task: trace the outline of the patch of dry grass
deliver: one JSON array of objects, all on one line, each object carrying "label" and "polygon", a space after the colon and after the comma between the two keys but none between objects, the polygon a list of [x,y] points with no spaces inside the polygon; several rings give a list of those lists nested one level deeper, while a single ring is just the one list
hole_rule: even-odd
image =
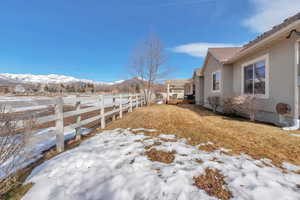
[{"label": "patch of dry grass", "polygon": [[164,163],[168,164],[173,162],[175,158],[174,154],[176,153],[174,152],[166,152],[161,150],[157,150],[153,148],[150,150],[145,152],[145,155],[147,155],[148,159],[152,161],[155,161]]},{"label": "patch of dry grass", "polygon": [[198,147],[198,149],[203,151],[210,152],[216,151],[218,148],[219,147],[215,147],[217,146],[210,144],[206,144],[208,145],[202,145]]},{"label": "patch of dry grass", "polygon": [[[139,108],[125,116],[122,120],[115,121],[109,124],[107,129],[122,128],[141,128],[156,129],[163,133],[170,133],[174,134],[179,138],[184,138],[189,139],[189,143],[193,145],[209,142],[209,141],[214,143],[213,147],[202,147],[209,151],[216,148],[223,147],[228,149],[232,149],[231,155],[244,153],[250,155],[256,159],[266,158],[271,159],[274,165],[281,166],[281,162],[289,162],[300,166],[300,137],[289,136],[292,133],[300,133],[300,131],[296,131],[290,132],[284,131],[277,127],[270,125],[259,123],[254,123],[238,118],[231,118],[216,114],[206,109],[193,105],[178,105],[177,106],[169,105],[157,105]],[[159,132],[152,135],[154,136],[159,134]]]},{"label": "patch of dry grass", "polygon": [[201,189],[208,193],[208,195],[213,196],[219,198],[217,199],[227,200],[233,197],[231,192],[226,188],[226,182],[224,181],[224,177],[219,171],[214,169],[206,168],[205,170],[205,174],[193,178],[194,180],[194,185],[200,189]]},{"label": "patch of dry grass", "polygon": [[144,147],[147,151],[148,150],[155,146],[158,146],[162,144],[163,143],[157,141],[152,144]]}]

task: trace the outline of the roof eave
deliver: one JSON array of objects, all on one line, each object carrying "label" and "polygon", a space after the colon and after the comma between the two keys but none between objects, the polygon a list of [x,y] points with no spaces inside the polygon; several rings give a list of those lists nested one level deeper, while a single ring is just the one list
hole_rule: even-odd
[{"label": "roof eave", "polygon": [[296,21],[284,28],[269,36],[270,37],[265,38],[252,46],[244,50],[242,50],[239,52],[234,56],[230,59],[229,59],[222,64],[231,64],[244,56],[248,54],[253,52],[254,51],[258,48],[259,48],[276,39],[285,34],[289,33],[289,31],[300,25],[300,20],[298,20]]}]

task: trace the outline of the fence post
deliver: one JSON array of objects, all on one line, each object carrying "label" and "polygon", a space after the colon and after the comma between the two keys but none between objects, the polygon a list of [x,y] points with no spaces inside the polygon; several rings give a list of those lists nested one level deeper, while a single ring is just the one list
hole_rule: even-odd
[{"label": "fence post", "polygon": [[[75,129],[76,131],[76,135],[75,140],[81,140],[81,127],[79,127]],[[81,106],[81,104],[80,100],[78,96],[76,96],[76,101],[75,108],[76,106],[76,111],[79,111]],[[79,124],[81,120],[81,115],[79,114],[76,118],[76,124]]]},{"label": "fence post", "polygon": [[[116,99],[114,94],[113,99],[113,111],[116,109]],[[114,113],[113,112],[112,120],[113,121],[115,121],[116,117]]]},{"label": "fence post", "polygon": [[143,105],[146,105],[146,99],[144,94],[143,97]]},{"label": "fence post", "polygon": [[56,103],[55,108],[56,122],[55,120],[56,134],[56,148],[58,153],[59,153],[64,151],[64,128],[63,105],[63,101],[62,97],[58,97]]},{"label": "fence post", "polygon": [[133,110],[132,96],[133,95],[129,94],[129,103],[130,105],[129,112],[132,112]]},{"label": "fence post", "polygon": [[140,95],[141,97],[141,108],[144,104],[144,98],[142,94]]},{"label": "fence post", "polygon": [[135,96],[136,107],[138,107],[138,95],[136,93]]},{"label": "fence post", "polygon": [[137,97],[138,99],[138,106],[141,107],[141,100],[140,95],[139,93]]},{"label": "fence post", "polygon": [[120,99],[119,102],[119,110],[120,110],[119,112],[120,120],[123,116],[123,105],[122,98],[122,94],[120,94],[119,99]]},{"label": "fence post", "polygon": [[101,129],[104,129],[106,125],[105,122],[105,114],[104,116],[105,112],[104,100],[104,96],[102,95],[100,96],[101,100],[101,112],[100,110],[101,114]]}]

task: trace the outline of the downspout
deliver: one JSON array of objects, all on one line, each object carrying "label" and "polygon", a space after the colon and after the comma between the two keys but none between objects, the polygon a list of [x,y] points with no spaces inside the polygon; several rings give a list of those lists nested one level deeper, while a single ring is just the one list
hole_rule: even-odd
[{"label": "downspout", "polygon": [[293,121],[293,125],[289,127],[284,127],[283,130],[287,130],[289,131],[294,130],[298,130],[300,126],[299,115],[299,97],[298,80],[298,76],[299,58],[299,42],[300,40],[297,40],[295,46],[295,59],[294,76],[294,106]]}]

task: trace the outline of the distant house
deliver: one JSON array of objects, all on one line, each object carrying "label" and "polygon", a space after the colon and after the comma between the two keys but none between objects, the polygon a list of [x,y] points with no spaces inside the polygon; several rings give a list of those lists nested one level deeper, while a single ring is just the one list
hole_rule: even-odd
[{"label": "distant house", "polygon": [[13,86],[9,85],[0,85],[0,94],[7,94],[12,92],[13,90]]},{"label": "distant house", "polygon": [[194,80],[196,83],[196,103],[204,105],[206,107],[210,107],[207,101],[208,97],[214,96],[218,96],[222,99],[229,97],[240,95],[251,95],[256,97],[258,102],[262,105],[257,115],[257,119],[259,120],[278,124],[281,120],[276,112],[275,106],[279,103],[289,104],[291,112],[285,116],[285,122],[291,123],[292,129],[299,128],[299,89],[300,71],[299,67],[300,59],[300,12],[298,14],[285,20],[282,24],[276,26],[271,30],[264,33],[255,39],[242,47],[224,48],[209,48],[205,60],[203,68],[195,71],[194,76]]},{"label": "distant house", "polygon": [[195,93],[194,91],[195,99],[195,103],[199,105],[203,105],[204,103],[204,81],[203,68],[196,68],[193,74],[193,82]]},{"label": "distant house", "polygon": [[19,84],[15,86],[14,92],[19,94],[20,93],[25,93],[26,91],[25,87],[23,85]]},{"label": "distant house", "polygon": [[166,84],[167,92],[167,101],[171,100],[169,99],[174,99],[183,100],[185,95],[185,86],[191,82],[190,80],[168,80],[164,83]]},{"label": "distant house", "polygon": [[193,96],[195,92],[195,87],[192,79],[190,79],[186,84],[185,82],[184,89],[184,95],[187,96]]}]

